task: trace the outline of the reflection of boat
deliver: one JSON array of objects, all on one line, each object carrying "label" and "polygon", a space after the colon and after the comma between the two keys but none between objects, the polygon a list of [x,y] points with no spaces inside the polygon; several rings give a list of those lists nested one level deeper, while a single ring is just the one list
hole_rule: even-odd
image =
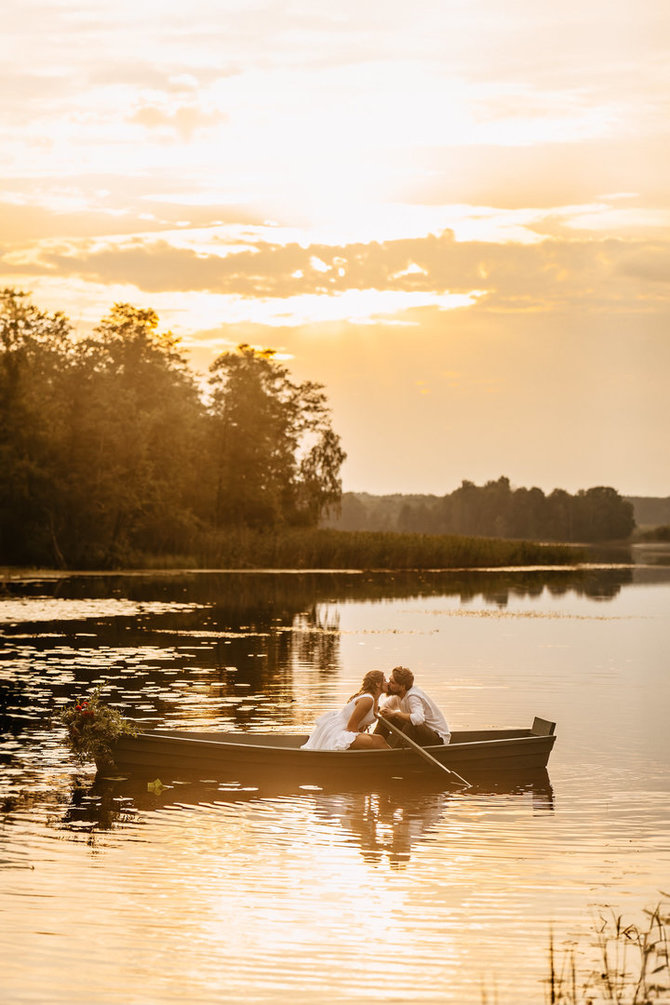
[{"label": "reflection of boat", "polygon": [[450,795],[442,791],[411,792],[401,789],[378,787],[372,791],[339,792],[323,791],[314,794],[313,804],[316,816],[320,819],[339,825],[343,832],[354,839],[366,861],[375,862],[386,858],[395,868],[409,860],[413,847],[437,828],[446,810]]},{"label": "reflection of boat", "polygon": [[[63,823],[64,829],[88,833],[92,844],[95,830],[106,830],[131,823],[144,811],[182,810],[199,805],[232,807],[277,800],[286,806],[311,807],[315,820],[337,827],[360,851],[365,860],[371,863],[386,861],[394,868],[402,867],[410,858],[417,845],[430,838],[436,831],[448,810],[453,794],[445,791],[440,777],[387,778],[370,784],[347,775],[330,779],[322,785],[299,785],[268,770],[254,772],[256,784],[245,784],[244,771],[236,771],[237,777],[203,779],[196,774],[180,771],[164,773],[162,781],[140,771],[125,778],[109,778],[99,775],[90,789],[76,788]],[[523,779],[508,775],[474,785],[468,792],[486,801],[504,794],[532,800],[533,813],[553,810],[552,790],[547,771],[543,769]]]},{"label": "reflection of boat", "polygon": [[[121,737],[114,749],[114,759],[119,768],[151,767],[157,769],[167,767],[219,770],[268,768],[304,782],[315,781],[343,772],[359,778],[361,772],[405,777],[410,774],[442,774],[411,749],[324,751],[301,750],[307,735],[274,733],[190,732],[158,729],[133,738]],[[517,774],[535,772],[546,767],[555,739],[555,723],[536,717],[530,729],[455,731],[448,745],[425,748],[444,766],[468,778],[510,772]]]}]

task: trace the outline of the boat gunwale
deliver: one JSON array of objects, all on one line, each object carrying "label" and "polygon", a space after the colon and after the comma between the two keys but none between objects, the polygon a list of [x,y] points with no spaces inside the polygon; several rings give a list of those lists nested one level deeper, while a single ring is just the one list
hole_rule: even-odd
[{"label": "boat gunwale", "polygon": [[[283,751],[298,753],[303,747],[277,744],[244,742],[232,740],[199,739],[192,736],[176,735],[177,731],[156,732],[150,731],[131,738],[124,738],[125,742],[120,741],[119,745],[124,746],[128,743],[132,747],[136,741],[162,742],[191,745],[202,749],[225,750],[265,751],[275,753]],[[518,735],[478,740],[455,742],[424,747],[429,752],[466,751],[476,749],[493,749],[514,744],[528,745],[529,741],[553,746],[555,735],[539,735],[527,729],[518,729]],[[317,757],[330,757],[334,754],[355,757],[363,754],[367,760],[372,754],[385,756],[396,751],[405,751],[406,747],[400,748],[348,750],[305,750],[304,753]],[[277,733],[278,738],[289,735],[300,739],[307,734],[285,734]]]}]

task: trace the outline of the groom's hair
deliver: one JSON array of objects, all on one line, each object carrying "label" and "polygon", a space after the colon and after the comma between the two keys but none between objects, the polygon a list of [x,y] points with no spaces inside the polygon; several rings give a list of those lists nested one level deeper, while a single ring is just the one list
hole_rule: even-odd
[{"label": "groom's hair", "polygon": [[398,685],[402,687],[407,691],[413,686],[414,680],[414,675],[407,667],[399,666],[394,668],[391,672]]}]

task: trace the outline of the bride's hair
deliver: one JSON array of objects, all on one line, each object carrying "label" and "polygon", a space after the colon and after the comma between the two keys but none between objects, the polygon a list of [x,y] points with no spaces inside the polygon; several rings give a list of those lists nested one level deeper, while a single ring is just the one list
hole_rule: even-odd
[{"label": "bride's hair", "polygon": [[384,680],[384,672],[380,670],[371,670],[366,673],[363,679],[360,689],[352,695],[350,696],[349,701],[358,696],[365,693],[371,693],[374,689],[382,684]]}]

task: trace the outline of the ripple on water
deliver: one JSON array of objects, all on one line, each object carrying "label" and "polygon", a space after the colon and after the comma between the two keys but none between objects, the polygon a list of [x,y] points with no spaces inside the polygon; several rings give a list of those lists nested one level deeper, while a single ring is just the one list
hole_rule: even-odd
[{"label": "ripple on water", "polygon": [[[310,594],[285,613],[286,597],[256,602],[250,587],[244,610],[220,598],[218,580],[206,603],[172,603],[169,591],[117,603],[37,597],[27,619],[2,629],[7,731],[1,741],[0,889],[13,921],[0,932],[3,979],[14,996],[79,1004],[117,1002],[118,987],[140,988],[146,1001],[203,1001],[426,1000],[481,1005],[483,988],[502,1005],[543,1000],[548,932],[552,924],[558,941],[589,945],[592,909],[610,901],[623,913],[651,902],[669,870],[667,735],[661,729],[667,684],[660,631],[648,618],[636,629],[635,608],[624,594],[606,610],[581,595],[571,602],[523,593],[523,608],[498,617],[470,576],[462,591],[413,612],[407,600],[329,600],[328,616]],[[117,705],[144,722],[201,729],[296,730],[349,694],[364,669],[401,662],[421,666],[422,677],[460,721],[471,716],[473,725],[523,722],[542,706],[559,720],[559,738],[551,765],[551,786],[468,792],[407,792],[401,782],[373,791],[340,791],[327,785],[287,789],[208,776],[199,780],[140,778],[105,782],[71,762],[55,717],[59,707],[99,682]],[[456,616],[451,604],[469,606],[473,615]]]},{"label": "ripple on water", "polygon": [[50,597],[46,596],[5,599],[0,604],[0,624],[78,621],[94,618],[129,617],[192,611],[202,609],[205,605],[193,603],[163,602],[156,601],[139,603],[126,599],[110,597],[79,600]]}]

